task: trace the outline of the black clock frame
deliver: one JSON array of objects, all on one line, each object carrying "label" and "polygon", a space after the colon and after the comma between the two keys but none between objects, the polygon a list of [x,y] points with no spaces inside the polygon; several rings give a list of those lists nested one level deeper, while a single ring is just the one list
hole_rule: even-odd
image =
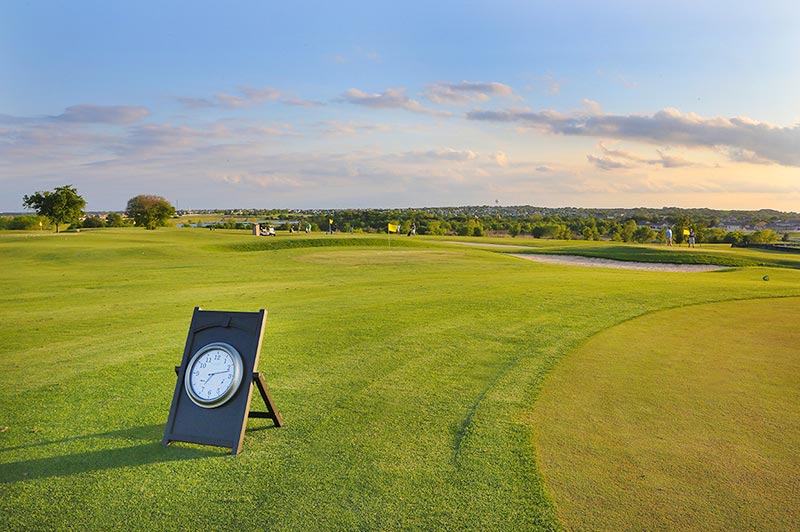
[{"label": "black clock frame", "polygon": [[[231,448],[232,454],[238,454],[241,450],[248,417],[272,419],[275,426],[283,426],[282,418],[276,408],[262,375],[256,371],[262,343],[263,330],[267,313],[263,308],[258,312],[205,311],[196,306],[194,310],[181,365],[175,367],[177,380],[162,445],[167,445],[173,441],[179,441]],[[213,342],[222,342],[233,346],[240,354],[243,364],[242,380],[237,390],[229,400],[215,408],[204,408],[195,404],[187,394],[184,384],[189,362],[199,349]],[[267,407],[267,412],[249,412],[254,383]]]}]

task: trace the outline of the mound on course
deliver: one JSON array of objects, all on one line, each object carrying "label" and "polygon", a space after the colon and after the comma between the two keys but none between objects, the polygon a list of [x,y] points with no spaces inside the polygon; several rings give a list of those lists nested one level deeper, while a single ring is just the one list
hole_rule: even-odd
[{"label": "mound on course", "polygon": [[[791,301],[784,297],[800,298],[800,270],[750,250],[744,264],[763,264],[707,273],[672,273],[589,268],[537,263],[489,250],[418,238],[371,236],[282,235],[265,240],[233,231],[119,228],[58,235],[0,233],[0,429],[0,513],[3,530],[229,530],[252,531],[411,530],[560,530],[571,525],[562,512],[560,493],[543,479],[533,441],[539,430],[532,411],[545,421],[564,414],[559,404],[536,409],[547,374],[557,375],[563,357],[603,331],[662,310],[735,300]],[[250,420],[239,456],[225,449],[188,444],[161,445],[175,383],[174,365],[179,364],[194,306],[210,310],[269,311],[259,365],[285,424],[278,429],[268,420]],[[589,252],[614,258],[652,254],[661,261],[674,255],[651,249],[592,243]],[[544,252],[546,246],[583,249],[578,243],[534,242]],[[728,326],[716,325],[706,336],[729,336]],[[681,251],[681,259],[703,262],[707,259]],[[743,459],[750,469],[762,466],[752,455]],[[770,324],[763,337],[783,336]],[[759,388],[762,402],[770,401],[769,389]],[[730,250],[721,253],[735,263],[740,257]],[[758,309],[746,307],[748,324]],[[573,394],[590,389],[567,384]],[[673,334],[690,338],[691,331],[675,330]]]},{"label": "mound on course", "polygon": [[571,530],[800,530],[800,457],[800,327],[800,298],[715,303],[674,309],[634,319],[602,332],[565,357],[547,381],[535,407],[533,419],[541,468],[564,524]]}]

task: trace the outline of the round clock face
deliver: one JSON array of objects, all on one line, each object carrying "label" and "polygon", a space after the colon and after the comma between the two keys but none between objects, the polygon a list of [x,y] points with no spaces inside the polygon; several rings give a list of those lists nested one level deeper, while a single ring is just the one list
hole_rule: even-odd
[{"label": "round clock face", "polygon": [[241,383],[243,372],[243,363],[240,355],[234,347],[225,343],[218,342],[209,344],[199,349],[192,357],[187,367],[185,377],[185,389],[190,399],[199,406],[205,408],[212,408],[220,406],[232,398]]}]

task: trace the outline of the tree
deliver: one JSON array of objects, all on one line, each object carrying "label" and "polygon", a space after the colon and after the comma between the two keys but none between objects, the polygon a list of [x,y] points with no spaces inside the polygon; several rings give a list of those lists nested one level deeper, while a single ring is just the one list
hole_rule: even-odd
[{"label": "tree", "polygon": [[684,230],[690,230],[693,226],[692,222],[689,216],[685,214],[682,214],[678,216],[673,228],[673,239],[676,244],[680,244],[684,242]]},{"label": "tree", "polygon": [[634,240],[634,236],[638,228],[637,224],[635,220],[627,220],[622,226],[620,233],[621,241],[627,242],[631,242]]},{"label": "tree", "polygon": [[56,227],[56,233],[60,232],[58,227],[63,224],[78,221],[82,215],[86,202],[71,185],[56,187],[53,192],[47,191],[41,191],[23,197],[23,206],[33,209],[41,216],[47,217]]},{"label": "tree", "polygon": [[88,216],[81,224],[81,228],[96,228],[105,227],[105,222],[101,218],[94,216]]},{"label": "tree", "polygon": [[126,225],[124,220],[121,214],[114,212],[108,214],[106,224],[109,227],[122,227]]},{"label": "tree", "polygon": [[640,243],[648,243],[653,241],[656,237],[656,232],[648,226],[638,226],[633,235],[633,241]]},{"label": "tree", "polygon": [[135,225],[145,227],[146,229],[153,230],[160,226],[165,226],[167,220],[175,214],[175,208],[163,197],[151,195],[138,195],[127,202],[126,215],[134,219]]},{"label": "tree", "polygon": [[772,243],[778,241],[779,237],[777,233],[773,230],[769,229],[762,229],[747,235],[747,242],[750,244],[767,244]]}]

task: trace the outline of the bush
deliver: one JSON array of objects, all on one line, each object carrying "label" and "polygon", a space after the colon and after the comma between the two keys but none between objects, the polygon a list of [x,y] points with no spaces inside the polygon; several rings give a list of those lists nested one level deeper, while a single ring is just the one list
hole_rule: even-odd
[{"label": "bush", "polygon": [[88,217],[80,223],[77,227],[88,228],[96,228],[105,227],[105,222],[98,217]]},{"label": "bush", "polygon": [[633,240],[638,243],[649,243],[655,240],[657,235],[654,230],[647,226],[641,226],[637,227],[632,236]]},{"label": "bush", "polygon": [[710,243],[720,243],[725,242],[725,238],[727,234],[725,230],[720,228],[713,228],[709,229],[704,233],[703,238],[704,241]]},{"label": "bush", "polygon": [[756,231],[746,236],[747,243],[752,244],[767,244],[776,242],[779,240],[779,236],[774,230],[768,229],[764,229],[762,230]]},{"label": "bush", "polygon": [[108,227],[122,227],[130,224],[130,222],[124,218],[121,214],[117,213],[110,213],[107,217],[106,223]]},{"label": "bush", "polygon": [[42,228],[44,226],[49,228],[49,224],[43,225],[39,223],[43,223],[41,217],[34,215],[19,215],[12,218],[3,218],[4,222],[0,227],[1,228],[12,230],[33,230]]}]

